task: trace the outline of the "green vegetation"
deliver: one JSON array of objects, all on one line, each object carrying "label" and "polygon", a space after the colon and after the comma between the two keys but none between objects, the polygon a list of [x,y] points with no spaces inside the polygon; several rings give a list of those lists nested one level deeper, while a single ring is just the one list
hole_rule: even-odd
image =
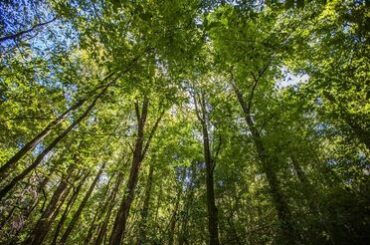
[{"label": "green vegetation", "polygon": [[8,0],[0,2],[0,244],[110,244],[223,245],[276,244],[370,244],[370,1],[334,0],[293,0],[277,1],[237,0],[231,1],[203,0]]}]

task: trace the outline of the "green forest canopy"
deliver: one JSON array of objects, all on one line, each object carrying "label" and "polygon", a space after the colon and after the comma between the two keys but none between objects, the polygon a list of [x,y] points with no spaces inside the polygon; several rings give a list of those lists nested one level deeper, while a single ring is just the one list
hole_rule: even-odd
[{"label": "green forest canopy", "polygon": [[0,2],[0,244],[166,244],[170,245],[207,244],[370,244],[370,48],[369,41],[370,19],[370,3],[364,0],[284,0],[235,0],[231,1],[203,0],[6,0]]}]

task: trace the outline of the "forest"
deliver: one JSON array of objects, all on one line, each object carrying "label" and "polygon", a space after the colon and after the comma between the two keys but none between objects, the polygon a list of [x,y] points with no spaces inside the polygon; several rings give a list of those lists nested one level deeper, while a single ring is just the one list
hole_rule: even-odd
[{"label": "forest", "polygon": [[355,245],[370,244],[370,1],[362,0],[5,0],[0,2],[0,244],[46,245],[146,245],[257,245],[262,244],[295,245],[346,244]]}]

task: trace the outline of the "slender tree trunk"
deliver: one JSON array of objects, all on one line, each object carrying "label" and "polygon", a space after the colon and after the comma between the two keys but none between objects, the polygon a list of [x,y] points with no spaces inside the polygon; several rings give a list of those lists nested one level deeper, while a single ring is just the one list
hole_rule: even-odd
[{"label": "slender tree trunk", "polygon": [[105,214],[107,206],[108,206],[109,202],[113,202],[115,201],[110,198],[112,194],[110,191],[110,186],[115,175],[114,175],[110,177],[108,182],[106,188],[105,192],[103,193],[103,197],[105,197],[103,205],[99,205],[99,207],[97,211],[95,213],[92,221],[89,228],[87,235],[84,240],[84,244],[86,245],[90,244],[90,242],[93,238],[93,236],[95,229],[98,225],[96,222],[98,220],[100,222],[101,217]]},{"label": "slender tree trunk", "polygon": [[206,166],[207,171],[206,176],[207,198],[208,220],[208,227],[210,235],[210,245],[219,245],[218,230],[218,226],[217,209],[215,204],[214,185],[214,165],[210,150],[208,131],[207,127],[204,123],[203,128],[203,143]]},{"label": "slender tree trunk", "polygon": [[138,240],[137,244],[139,245],[146,244],[146,231],[147,219],[149,211],[149,207],[151,196],[153,181],[153,174],[154,170],[153,163],[152,163],[149,168],[149,172],[146,189],[143,207],[141,213],[141,222],[139,231]]},{"label": "slender tree trunk", "polygon": [[174,241],[174,237],[176,225],[178,218],[178,213],[180,205],[180,201],[182,196],[183,190],[183,182],[185,178],[186,171],[185,167],[184,170],[182,174],[182,178],[181,181],[177,194],[176,198],[176,202],[175,207],[173,211],[169,226],[169,233],[168,231],[169,236],[168,245],[172,245]]},{"label": "slender tree trunk", "polygon": [[113,190],[106,203],[105,206],[103,213],[107,212],[108,211],[101,225],[98,230],[98,235],[95,242],[96,245],[100,245],[102,242],[104,237],[106,236],[108,224],[110,219],[115,202],[117,194],[121,185],[123,181],[123,177],[124,177],[122,172],[119,172],[118,176],[117,177],[116,183]]},{"label": "slender tree trunk", "polygon": [[142,160],[143,160],[144,128],[146,121],[149,101],[145,97],[142,108],[141,113],[140,113],[138,104],[136,102],[135,107],[138,124],[138,128],[133,155],[131,169],[126,189],[124,198],[123,198],[116,216],[112,232],[109,243],[111,245],[119,245],[124,236],[124,234],[131,204],[134,198],[136,185],[137,185],[139,171]]},{"label": "slender tree trunk", "polygon": [[181,222],[181,231],[179,235],[178,241],[178,245],[188,244],[188,227],[190,214],[189,213],[189,208],[192,207],[195,192],[194,190],[196,186],[195,184],[197,180],[197,171],[196,164],[193,162],[191,166],[191,181],[189,187],[186,194],[185,203],[183,210],[183,216]]},{"label": "slender tree trunk", "polygon": [[[271,194],[275,205],[280,223],[281,231],[285,241],[290,244],[296,244],[296,233],[292,222],[292,218],[286,198],[283,193],[280,187],[280,183],[275,172],[272,167],[272,162],[278,161],[272,157],[268,155],[258,130],[256,127],[250,114],[250,103],[249,105],[245,102],[242,94],[234,84],[235,93],[236,91],[237,98],[243,110],[246,122],[250,130],[252,135],[252,139],[256,148],[258,156],[261,162],[263,171],[266,175],[267,181],[269,185]],[[251,101],[252,97],[248,99]]]},{"label": "slender tree trunk", "polygon": [[[75,111],[83,105],[87,100],[90,94],[95,92],[101,87],[97,87],[92,91],[84,98],[78,101],[63,113],[56,119],[50,123],[37,135],[30,141],[25,144],[19,151],[2,166],[0,168],[0,179],[4,179],[4,177],[8,172],[8,171],[12,169],[21,158],[36,147],[44,138],[50,134],[52,130],[62,123],[67,117],[70,113]],[[109,75],[102,80],[105,81],[114,75],[114,73],[110,73]],[[103,90],[103,94],[107,88],[106,86]],[[98,95],[97,99],[98,98],[102,95]],[[108,86],[111,84],[109,82]],[[95,102],[92,103],[95,104]]]},{"label": "slender tree trunk", "polygon": [[36,145],[40,143],[47,135],[49,135],[52,130],[62,122],[63,122],[66,117],[73,111],[77,109],[84,104],[85,100],[81,100],[71,107],[56,119],[52,122],[48,124],[46,128],[25,145],[10,159],[2,166],[0,168],[0,178],[3,178],[8,171],[13,168],[16,163],[27,153],[36,147]]},{"label": "slender tree trunk", "polygon": [[[44,202],[42,206],[41,213],[43,212],[46,200],[47,200],[45,191],[44,190],[45,186],[47,185],[50,180],[50,176],[53,174],[56,169],[55,165],[51,170],[48,176],[44,177],[39,186],[37,189],[37,193],[38,193],[36,200],[34,200],[34,202],[26,211],[23,216],[23,220],[27,221],[23,226],[18,229],[14,235],[14,237],[13,241],[15,241],[17,240],[19,235],[25,227],[27,227],[28,224],[27,223],[32,223],[30,219],[29,218],[31,214],[35,209],[40,201],[39,194],[40,196],[40,192],[43,192],[44,198]],[[0,226],[3,227],[3,225]],[[10,245],[12,243],[11,241]],[[1,227],[0,229],[1,231]]]},{"label": "slender tree trunk", "polygon": [[60,244],[65,244],[69,236],[73,230],[76,224],[91,195],[101,175],[104,170],[106,163],[104,162],[97,174],[95,178],[89,188],[77,210],[68,226],[59,243]]},{"label": "slender tree trunk", "polygon": [[32,233],[24,243],[26,245],[32,245],[41,244],[45,238],[50,229],[51,224],[56,216],[57,208],[67,195],[68,193],[68,188],[67,180],[71,177],[74,167],[71,165],[68,170],[65,178],[62,177],[62,179],[54,193],[46,209],[38,221]]},{"label": "slender tree trunk", "polygon": [[214,173],[215,163],[211,153],[208,126],[209,121],[208,118],[206,106],[206,103],[203,92],[202,92],[199,99],[200,109],[198,107],[197,102],[195,97],[194,99],[196,107],[196,111],[199,121],[201,122],[203,138],[203,150],[204,158],[206,166],[206,177],[207,201],[208,219],[209,241],[209,245],[219,245],[218,222],[217,212],[217,208],[215,203],[214,184]]},{"label": "slender tree trunk", "polygon": [[0,43],[10,40],[18,39],[19,38],[24,35],[32,32],[41,27],[49,24],[55,21],[57,19],[55,18],[54,18],[50,20],[49,21],[37,24],[30,28],[30,29],[18,32],[18,33],[10,35],[0,38]]},{"label": "slender tree trunk", "polygon": [[0,191],[0,201],[4,198],[9,191],[20,181],[25,178],[28,174],[40,164],[44,158],[62,139],[75,127],[85,118],[89,115],[90,112],[94,107],[99,98],[105,93],[108,88],[108,86],[106,86],[101,93],[97,96],[95,98],[93,101],[87,108],[81,116],[77,119],[66,129],[56,138],[41,152],[32,164],[28,167],[21,173],[15,177],[14,176],[13,180]]},{"label": "slender tree trunk", "polygon": [[74,203],[77,198],[78,194],[79,194],[82,187],[88,176],[88,174],[86,174],[80,182],[76,189],[72,191],[74,192],[66,205],[65,209],[61,217],[55,230],[53,239],[52,244],[57,244],[57,240],[60,232],[63,226],[65,221],[67,218],[68,214],[72,207]]}]

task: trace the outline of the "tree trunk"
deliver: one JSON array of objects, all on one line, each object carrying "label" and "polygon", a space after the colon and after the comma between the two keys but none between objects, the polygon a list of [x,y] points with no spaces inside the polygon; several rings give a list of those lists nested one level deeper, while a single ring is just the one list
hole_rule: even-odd
[{"label": "tree trunk", "polygon": [[188,240],[189,236],[188,231],[189,218],[190,216],[189,211],[193,204],[193,200],[195,193],[194,189],[196,188],[197,175],[197,171],[196,164],[193,162],[191,166],[191,181],[188,189],[187,190],[184,207],[183,210],[184,215],[182,216],[181,225],[181,231],[179,235],[178,241],[178,245],[188,244]]},{"label": "tree trunk", "polygon": [[111,245],[119,245],[124,236],[124,234],[131,204],[134,198],[136,185],[137,185],[138,177],[139,172],[141,163],[143,159],[144,128],[147,116],[148,106],[149,101],[146,97],[144,100],[141,113],[140,113],[138,104],[136,102],[135,107],[138,124],[138,128],[133,155],[131,168],[127,186],[125,192],[125,193],[116,216],[114,224],[109,243]]},{"label": "tree trunk", "polygon": [[303,8],[305,4],[304,0],[297,0],[297,8]]},{"label": "tree trunk", "polygon": [[210,149],[209,138],[207,126],[204,124],[202,125],[203,131],[203,142],[204,154],[206,165],[207,172],[206,173],[207,200],[208,218],[208,227],[210,235],[210,245],[219,245],[218,230],[218,225],[217,210],[215,202],[214,187],[214,165]]},{"label": "tree trunk", "polygon": [[59,204],[63,202],[66,197],[68,193],[68,186],[67,182],[71,176],[73,171],[74,165],[71,165],[67,171],[67,175],[64,179],[62,176],[62,179],[54,193],[46,209],[36,224],[34,229],[32,233],[24,243],[26,245],[34,245],[41,244],[45,238],[50,229],[50,227],[56,216],[57,212],[57,208]]},{"label": "tree trunk", "polygon": [[[89,95],[84,98],[79,100],[56,119],[50,123],[37,135],[30,141],[25,144],[19,151],[2,166],[0,168],[0,179],[4,179],[4,177],[8,171],[12,169],[19,160],[26,154],[30,151],[34,149],[43,139],[51,133],[51,131],[63,122],[71,112],[75,111],[83,105],[91,94],[97,91],[101,87],[97,87],[89,93]],[[104,82],[115,74],[113,73],[108,74],[103,80]],[[103,94],[108,87],[104,87],[102,92]],[[98,95],[98,99],[99,97],[102,95]],[[108,86],[111,84],[109,82]]]},{"label": "tree trunk", "polygon": [[206,166],[206,175],[207,203],[208,219],[209,241],[209,245],[219,245],[218,222],[217,212],[217,208],[215,203],[214,186],[214,174],[215,162],[213,158],[211,153],[209,136],[208,127],[209,120],[207,114],[206,103],[203,92],[202,92],[199,99],[200,109],[198,108],[196,98],[194,97],[196,107],[196,111],[199,121],[201,122],[203,138],[203,150],[204,158]]},{"label": "tree trunk", "polygon": [[78,194],[79,194],[82,187],[88,176],[88,174],[86,174],[80,182],[75,191],[74,189],[71,197],[66,205],[65,209],[61,217],[55,230],[53,239],[52,244],[57,244],[57,240],[60,232],[63,226],[65,221],[67,218],[68,214],[72,207],[74,203],[77,198]]},{"label": "tree trunk", "polygon": [[77,109],[83,105],[85,101],[86,100],[80,100],[61,115],[56,119],[47,125],[47,127],[30,141],[26,144],[10,159],[2,166],[0,168],[0,178],[3,179],[7,172],[14,167],[17,162],[27,153],[36,147],[45,137],[49,135],[52,130],[62,122],[63,122],[66,117],[73,111]]},{"label": "tree trunk", "polygon": [[186,172],[186,168],[185,167],[181,177],[181,181],[177,194],[176,198],[176,202],[175,207],[173,211],[169,226],[169,233],[168,231],[169,236],[168,245],[172,245],[174,241],[174,237],[176,225],[178,217],[178,212],[180,205],[180,201],[182,196],[183,190],[183,186]]},{"label": "tree trunk", "polygon": [[[111,198],[112,193],[110,191],[110,186],[115,175],[114,175],[110,177],[108,182],[106,186],[106,189],[103,194],[103,198],[104,202],[103,205],[99,205],[98,209],[95,213],[92,221],[89,228],[87,235],[84,240],[84,244],[87,245],[91,243],[90,241],[93,239],[93,235],[96,227],[99,226],[95,223],[98,219],[99,223],[101,218],[105,213],[107,207],[110,202],[115,202]],[[105,200],[104,198],[105,196]]]},{"label": "tree trunk", "polygon": [[73,230],[76,224],[91,195],[101,175],[104,170],[106,163],[104,162],[101,167],[92,183],[89,188],[77,210],[68,226],[59,243],[60,244],[65,244],[70,234]]},{"label": "tree trunk", "polygon": [[149,172],[146,189],[145,193],[145,197],[143,207],[141,214],[141,222],[139,231],[138,240],[137,244],[139,245],[146,244],[146,230],[147,220],[151,195],[153,182],[153,171],[154,173],[153,163],[152,163],[149,168]]},{"label": "tree trunk", "polygon": [[124,177],[122,172],[119,172],[114,188],[105,205],[103,213],[104,213],[108,211],[103,221],[103,222],[98,230],[98,235],[95,242],[96,245],[100,245],[102,242],[104,237],[106,236],[108,224],[110,219],[115,202],[117,194],[121,185],[123,181],[123,177]]},{"label": "tree trunk", "polygon": [[288,9],[295,7],[294,6],[294,0],[285,0],[285,8]]},{"label": "tree trunk", "polygon": [[0,191],[0,201],[4,198],[9,191],[21,180],[25,178],[29,173],[39,165],[44,158],[62,139],[76,126],[85,118],[87,117],[90,112],[94,107],[99,98],[105,93],[108,88],[108,86],[106,86],[101,93],[97,96],[95,98],[92,103],[91,103],[80,117],[76,120],[66,129],[56,138],[41,152],[32,164],[28,167],[21,173],[15,177],[14,176],[13,180]]},{"label": "tree trunk", "polygon": [[[261,162],[263,171],[266,175],[267,181],[269,185],[271,194],[273,199],[280,223],[281,232],[284,239],[286,243],[292,244],[296,244],[296,233],[292,222],[292,218],[286,198],[282,192],[278,178],[272,167],[272,163],[278,161],[272,157],[268,155],[258,130],[256,127],[250,114],[250,106],[244,100],[243,96],[236,86],[234,85],[235,93],[236,91],[237,98],[243,110],[246,122],[250,130],[252,135],[252,139],[256,148],[258,156]],[[250,102],[253,98],[248,98]]]}]

